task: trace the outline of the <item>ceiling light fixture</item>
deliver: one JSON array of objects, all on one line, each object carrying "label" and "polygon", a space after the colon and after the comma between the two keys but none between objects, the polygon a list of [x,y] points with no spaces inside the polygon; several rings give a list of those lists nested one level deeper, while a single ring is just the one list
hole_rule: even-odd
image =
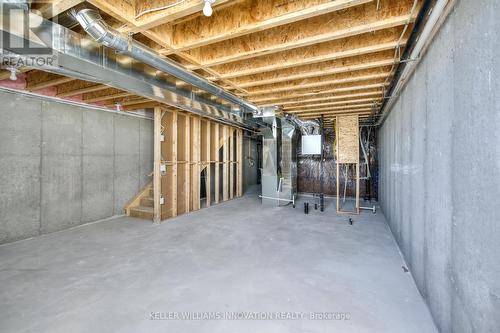
[{"label": "ceiling light fixture", "polygon": [[17,69],[13,67],[6,68],[8,69],[6,70],[10,71],[10,77],[9,75],[10,80],[15,81],[17,80]]},{"label": "ceiling light fixture", "polygon": [[212,5],[215,1],[216,0],[204,0],[203,14],[207,17],[209,17],[211,16],[213,12]]}]

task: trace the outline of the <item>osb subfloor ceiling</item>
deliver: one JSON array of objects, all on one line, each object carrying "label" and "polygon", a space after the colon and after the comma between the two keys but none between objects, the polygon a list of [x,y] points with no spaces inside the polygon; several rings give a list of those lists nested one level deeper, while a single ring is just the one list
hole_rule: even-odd
[{"label": "osb subfloor ceiling", "polygon": [[[134,37],[152,48],[232,92],[260,106],[282,106],[284,112],[293,113],[305,119],[317,118],[321,113],[328,119],[340,114],[359,114],[362,118],[378,111],[412,29],[422,1],[416,0],[215,0],[213,16],[207,18],[202,14],[203,0],[154,0],[150,1],[130,0],[52,0],[52,15],[63,21],[70,8],[90,6],[98,8],[109,23],[124,33],[133,33]],[[55,87],[58,96],[65,97],[81,94],[83,101],[112,106],[118,102],[129,110],[144,107],[149,101],[113,88],[36,71],[27,71],[27,89],[33,90]],[[165,9],[148,13],[143,12],[168,5],[173,5]],[[38,4],[43,14],[47,4]]]}]

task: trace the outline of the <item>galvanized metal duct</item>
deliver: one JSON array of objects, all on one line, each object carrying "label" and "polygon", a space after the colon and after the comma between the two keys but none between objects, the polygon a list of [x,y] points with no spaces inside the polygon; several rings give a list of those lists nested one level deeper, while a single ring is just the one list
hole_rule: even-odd
[{"label": "galvanized metal duct", "polygon": [[158,53],[144,45],[136,41],[108,26],[104,21],[98,12],[92,9],[83,9],[78,12],[75,17],[86,32],[98,42],[121,53],[129,56],[137,60],[178,78],[192,85],[232,103],[236,104],[253,113],[258,113],[259,107],[240,98],[194,73],[190,72],[182,66],[171,60],[164,58],[160,58]]},{"label": "galvanized metal duct", "polygon": [[262,145],[263,157],[261,175],[262,194],[260,196],[264,205],[269,205],[278,206],[283,203],[295,203],[297,191],[297,161],[296,157],[297,135],[297,131],[294,124],[285,119],[274,116],[267,116],[262,119],[271,126],[262,128],[261,132],[263,139],[263,147]]},{"label": "galvanized metal duct", "polygon": [[[183,89],[168,81],[151,70],[150,66],[134,61],[127,55],[123,55],[63,26],[45,19],[25,9],[11,13],[7,10],[3,10],[0,14],[0,32],[5,40],[10,40],[12,45],[29,45],[35,48],[47,48],[52,50],[54,63],[30,61],[31,55],[20,52],[14,47],[7,43],[0,43],[0,53],[2,60],[12,64],[13,68],[28,67],[106,85],[148,98],[152,100],[228,124],[250,130],[254,130],[261,126],[255,119],[242,116],[229,107],[195,94],[189,90]],[[23,24],[10,24],[27,18],[31,21],[38,24],[26,31]],[[238,105],[231,103],[234,107]]]}]

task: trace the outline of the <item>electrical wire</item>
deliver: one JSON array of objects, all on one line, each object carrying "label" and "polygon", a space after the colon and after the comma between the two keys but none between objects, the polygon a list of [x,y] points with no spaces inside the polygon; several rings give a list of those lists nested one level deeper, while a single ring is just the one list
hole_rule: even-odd
[{"label": "electrical wire", "polygon": [[142,16],[146,14],[171,8],[172,7],[179,5],[185,2],[187,0],[180,0],[175,3],[167,5],[160,7],[149,9],[143,11],[135,16],[135,18],[136,20]]},{"label": "electrical wire", "polygon": [[371,178],[371,174],[370,170],[369,163],[367,155],[366,150],[369,149],[369,137],[371,133],[371,128],[367,128],[366,147],[365,149],[365,143],[362,142],[362,131],[360,127],[360,132],[359,137],[360,143],[367,168],[367,174],[365,178],[363,179],[369,179]]},{"label": "electrical wire", "polygon": [[392,76],[392,74],[396,67],[396,62],[399,57],[400,57],[400,53],[401,43],[405,35],[410,23],[413,16],[419,0],[414,0],[413,6],[412,7],[410,11],[408,19],[399,38],[395,48],[394,61],[392,65],[391,69],[389,72],[390,74],[386,79],[384,83],[384,99],[388,97],[386,95],[387,93],[386,88],[385,90],[386,85]]},{"label": "electrical wire", "polygon": [[350,167],[349,165],[345,165],[345,167],[343,171],[344,177],[344,184],[343,199],[342,203],[345,204],[346,197],[346,193],[348,180],[348,168]]}]

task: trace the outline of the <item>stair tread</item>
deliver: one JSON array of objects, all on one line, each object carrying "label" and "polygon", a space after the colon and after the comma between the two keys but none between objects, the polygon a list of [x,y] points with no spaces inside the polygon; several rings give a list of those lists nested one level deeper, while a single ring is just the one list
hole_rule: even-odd
[{"label": "stair tread", "polygon": [[154,211],[153,207],[141,206],[137,206],[129,208],[132,210],[144,212],[153,213]]},{"label": "stair tread", "polygon": [[154,202],[153,198],[146,197],[148,198],[141,198],[140,202],[140,206],[152,207],[154,206]]}]

